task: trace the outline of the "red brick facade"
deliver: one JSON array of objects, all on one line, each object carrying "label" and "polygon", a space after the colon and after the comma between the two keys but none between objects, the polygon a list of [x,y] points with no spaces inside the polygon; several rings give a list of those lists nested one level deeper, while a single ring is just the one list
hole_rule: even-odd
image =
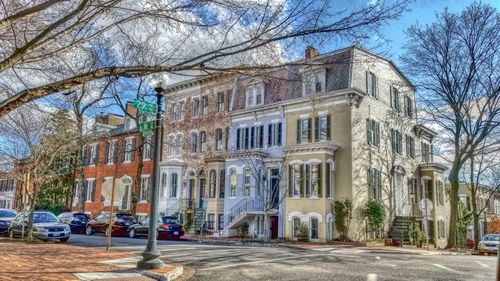
[{"label": "red brick facade", "polygon": [[[86,148],[93,145],[98,144],[97,149],[98,151],[96,164],[89,164],[88,159],[83,161],[86,165],[84,166],[83,173],[84,182],[90,179],[95,179],[95,191],[90,193],[91,200],[86,200],[84,212],[94,215],[104,210],[109,210],[109,206],[105,207],[103,197],[101,197],[102,185],[106,178],[110,178],[119,179],[125,176],[131,177],[132,185],[130,191],[136,185],[138,161],[137,152],[135,148],[139,138],[137,131],[129,131],[120,134],[102,137],[93,143],[86,146]],[[114,152],[118,154],[114,159],[113,163],[107,163],[107,144],[111,141],[116,141],[117,147]],[[126,139],[134,139],[134,148],[130,150],[133,155],[129,161],[124,159],[124,147]],[[153,160],[143,160],[144,165],[142,169],[142,175],[149,175],[152,181],[153,165]],[[143,215],[149,213],[150,206],[150,202],[139,202],[137,205],[137,215]],[[128,199],[128,208],[118,208],[121,210],[126,211],[130,210],[131,202],[131,197],[129,192]],[[77,211],[79,206],[73,202],[71,209]],[[84,156],[89,157],[88,153],[84,153]],[[136,190],[140,192],[140,187]]]}]

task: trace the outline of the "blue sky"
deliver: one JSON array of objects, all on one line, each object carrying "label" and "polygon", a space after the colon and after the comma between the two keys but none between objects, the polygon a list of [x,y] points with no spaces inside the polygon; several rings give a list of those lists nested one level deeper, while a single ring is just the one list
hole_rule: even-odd
[{"label": "blue sky", "polygon": [[[436,17],[436,13],[440,13],[447,8],[451,13],[461,12],[465,7],[474,2],[470,0],[416,0],[410,7],[411,11],[407,12],[398,20],[391,22],[387,25],[382,27],[381,32],[385,39],[389,41],[387,47],[390,59],[394,61],[399,67],[399,56],[404,53],[403,46],[407,40],[405,32],[411,25],[418,23],[423,25],[432,23]],[[483,0],[482,3],[490,4],[500,10],[500,0]],[[363,3],[373,2],[373,0],[353,0],[350,5],[358,5]]]}]

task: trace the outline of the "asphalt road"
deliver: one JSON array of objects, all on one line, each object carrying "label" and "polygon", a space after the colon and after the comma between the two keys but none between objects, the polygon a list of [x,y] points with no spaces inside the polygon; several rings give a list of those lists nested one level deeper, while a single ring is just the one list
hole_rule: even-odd
[{"label": "asphalt road", "polygon": [[[164,261],[183,264],[196,269],[196,274],[191,280],[295,280],[358,280],[369,281],[392,280],[396,281],[407,280],[468,280],[472,281],[495,280],[496,256],[472,256],[440,255],[424,253],[409,253],[405,251],[371,251],[360,249],[346,249],[338,250],[326,248],[319,250],[308,250],[284,248],[228,246],[207,245],[193,242],[181,241],[159,241],[158,247]],[[113,249],[136,253],[138,257],[146,245],[146,239],[113,238]],[[72,235],[68,244],[91,247],[104,247],[106,243],[104,236],[94,236]]]}]

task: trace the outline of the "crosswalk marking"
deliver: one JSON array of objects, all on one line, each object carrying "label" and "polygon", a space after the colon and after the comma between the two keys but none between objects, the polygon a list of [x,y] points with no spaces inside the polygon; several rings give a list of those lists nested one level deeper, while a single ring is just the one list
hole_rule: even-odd
[{"label": "crosswalk marking", "polygon": [[450,272],[459,273],[458,271],[450,268],[443,265],[434,263],[433,265],[440,268],[444,269]]}]

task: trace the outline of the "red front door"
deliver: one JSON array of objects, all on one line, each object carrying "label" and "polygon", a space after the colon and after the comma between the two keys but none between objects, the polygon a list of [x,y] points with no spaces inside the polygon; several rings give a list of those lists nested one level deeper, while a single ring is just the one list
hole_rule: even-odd
[{"label": "red front door", "polygon": [[277,239],[278,237],[278,216],[271,216],[271,239]]}]

